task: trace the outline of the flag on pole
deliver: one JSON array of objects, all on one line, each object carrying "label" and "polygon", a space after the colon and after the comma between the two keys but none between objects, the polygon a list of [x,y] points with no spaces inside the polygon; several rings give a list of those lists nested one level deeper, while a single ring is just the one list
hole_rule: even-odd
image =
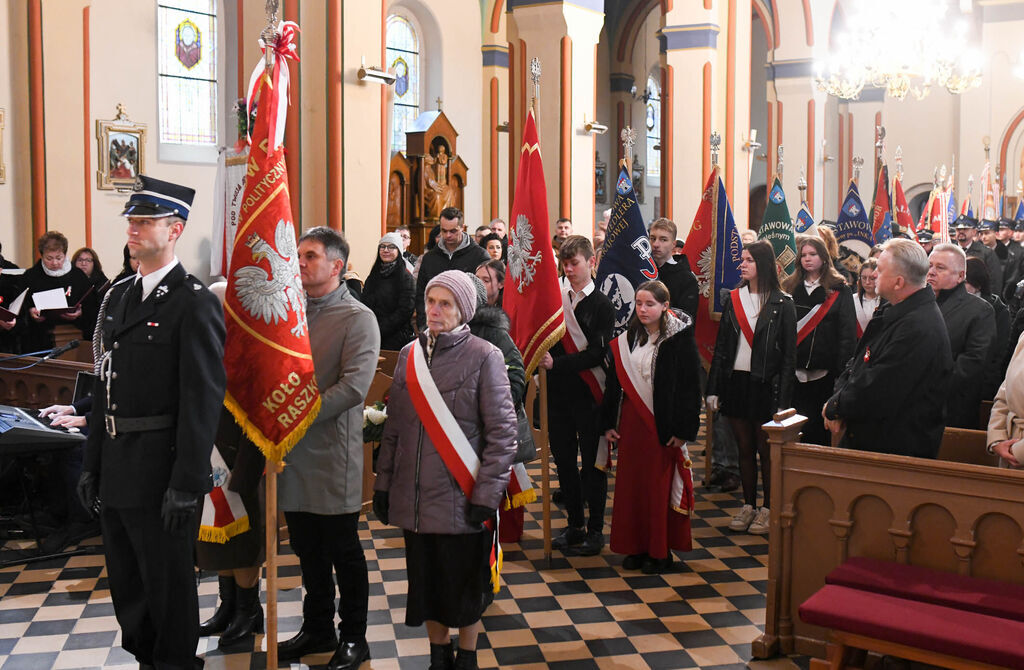
[{"label": "flag on pole", "polygon": [[508,257],[508,272],[502,305],[511,320],[510,334],[518,349],[522,352],[527,378],[531,377],[544,354],[564,336],[565,328],[557,265],[551,245],[545,181],[534,112],[532,108],[527,113],[515,192],[510,218]]},{"label": "flag on pole", "polygon": [[960,215],[965,215],[971,218],[974,218],[973,209],[972,199],[969,194],[961,204],[959,212]]},{"label": "flag on pole", "polygon": [[800,210],[798,212],[795,224],[795,232],[798,234],[815,234],[817,227],[812,215],[811,215],[807,201],[802,201]]},{"label": "flag on pole", "polygon": [[889,181],[887,165],[883,163],[879,171],[874,202],[872,212],[872,235],[875,244],[881,244],[892,237],[892,216],[889,189]]},{"label": "flag on pole", "polygon": [[784,192],[780,180],[776,177],[768,196],[768,202],[758,234],[758,239],[770,242],[775,253],[780,280],[783,280],[795,272],[796,252],[796,233],[792,218],[789,213]]},{"label": "flag on pole", "polygon": [[[836,239],[840,246],[840,263],[852,271],[857,271],[861,262],[869,257],[870,251],[875,242],[871,224],[857,190],[852,182],[839,214],[835,230]],[[852,255],[856,255],[858,260],[847,260]]]},{"label": "flag on pole", "polygon": [[249,151],[243,135],[240,141],[241,146],[222,149],[219,154],[214,197],[214,228],[211,240],[211,276],[227,276],[243,197]]},{"label": "flag on pole", "polygon": [[998,187],[994,182],[991,173],[990,163],[986,162],[983,169],[981,178],[982,198],[982,204],[980,212],[980,219],[994,221],[998,220],[997,196]]},{"label": "flag on pole", "polygon": [[1024,198],[1019,198],[1018,201],[1017,208],[1015,213],[1014,220],[1018,222],[1024,220]]},{"label": "flag on pole", "polygon": [[228,385],[225,403],[245,432],[271,462],[279,462],[310,426],[320,409],[320,397],[315,378],[307,325],[305,295],[300,279],[295,231],[291,210],[283,142],[288,100],[288,58],[296,58],[293,39],[298,26],[290,22],[281,23],[277,44],[263,46],[274,50],[273,71],[268,72],[262,59],[251,76],[247,109],[258,108],[253,126],[238,229],[232,249],[225,304],[227,335],[225,353]]},{"label": "flag on pole", "polygon": [[696,318],[695,335],[700,355],[706,364],[710,365],[716,340],[719,323],[724,304],[722,293],[736,287],[740,281],[739,266],[741,260],[742,244],[726,194],[717,164],[710,175],[684,247],[684,254],[695,272],[699,286],[698,307]]},{"label": "flag on pole", "polygon": [[895,219],[895,223],[899,226],[900,231],[909,234],[912,238],[916,240],[916,233],[914,224],[906,199],[902,185],[902,181],[898,175],[893,182],[893,214]]},{"label": "flag on pole", "polygon": [[615,197],[605,239],[603,256],[597,269],[596,284],[601,292],[608,296],[616,310],[616,318],[613,337],[625,330],[635,303],[635,290],[642,282],[658,279],[658,268],[653,258],[650,242],[635,195],[632,181],[626,170],[622,169],[617,180]]}]

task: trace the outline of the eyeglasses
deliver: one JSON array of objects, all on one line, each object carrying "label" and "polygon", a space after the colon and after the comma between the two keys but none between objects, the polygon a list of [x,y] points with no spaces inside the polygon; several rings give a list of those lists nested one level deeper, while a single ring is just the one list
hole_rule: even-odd
[{"label": "eyeglasses", "polygon": [[378,248],[380,251],[391,250],[397,251],[398,250],[396,246],[389,244],[381,244]]}]

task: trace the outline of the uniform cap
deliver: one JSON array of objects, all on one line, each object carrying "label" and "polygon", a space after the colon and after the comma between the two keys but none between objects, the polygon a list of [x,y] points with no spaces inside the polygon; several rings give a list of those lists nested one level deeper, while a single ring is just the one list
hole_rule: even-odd
[{"label": "uniform cap", "polygon": [[929,243],[933,241],[933,235],[932,230],[924,229],[916,233],[918,242],[923,243]]},{"label": "uniform cap", "polygon": [[141,174],[136,177],[132,193],[122,213],[124,217],[159,218],[169,216],[178,216],[184,220],[188,219],[195,193],[194,189],[169,182],[159,180]]},{"label": "uniform cap", "polygon": [[976,229],[978,225],[978,220],[965,214],[960,214],[955,221],[955,229]]},{"label": "uniform cap", "polygon": [[977,229],[979,232],[984,231],[995,231],[997,228],[997,222],[990,220],[983,220],[978,224]]},{"label": "uniform cap", "polygon": [[1015,224],[1013,220],[1012,220],[1007,217],[1001,217],[998,221],[998,229],[1013,229]]}]

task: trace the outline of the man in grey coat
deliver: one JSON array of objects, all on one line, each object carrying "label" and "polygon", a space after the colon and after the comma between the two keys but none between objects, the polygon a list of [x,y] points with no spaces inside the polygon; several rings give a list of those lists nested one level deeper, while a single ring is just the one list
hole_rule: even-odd
[{"label": "man in grey coat", "polygon": [[[296,659],[307,654],[336,650],[327,666],[329,670],[352,670],[370,657],[365,637],[368,606],[368,569],[356,528],[362,504],[363,442],[362,437],[363,405],[378,363],[380,337],[374,314],[352,295],[342,280],[350,246],[339,233],[324,227],[315,227],[301,237],[298,246],[300,275],[307,297],[307,312],[312,353],[322,406],[312,426],[285,458],[285,468],[280,476],[279,507],[285,513],[292,547],[299,559],[305,591],[302,631],[278,646],[280,660]],[[338,637],[334,631],[334,569],[340,592]]]}]

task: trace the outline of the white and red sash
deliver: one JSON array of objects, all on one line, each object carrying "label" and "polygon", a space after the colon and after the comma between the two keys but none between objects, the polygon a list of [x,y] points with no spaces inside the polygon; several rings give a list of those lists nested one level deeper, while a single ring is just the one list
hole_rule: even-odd
[{"label": "white and red sash", "polygon": [[811,308],[806,315],[797,321],[797,344],[799,345],[820,323],[830,310],[835,303],[839,295],[839,291],[833,291],[824,302],[818,304]]},{"label": "white and red sash", "polygon": [[645,425],[657,440],[657,432],[653,404],[653,384],[645,380],[640,370],[636,367],[631,359],[626,332],[614,339],[610,347],[612,352],[620,385],[625,395],[627,395],[637,409]]},{"label": "white and red sash", "polygon": [[[407,387],[418,417],[445,465],[461,488],[466,498],[470,501],[480,467],[480,460],[439,391],[429,369],[421,341],[416,338],[407,357],[406,372]],[[502,552],[498,541],[497,517],[484,525],[493,532],[493,538],[490,560],[493,591],[497,593],[500,587],[499,577],[502,564]]]},{"label": "white and red sash", "polygon": [[678,513],[689,516],[694,507],[694,495],[692,479],[691,460],[685,443],[678,451],[676,462],[674,466],[669,505],[672,510]]},{"label": "white and red sash", "polygon": [[735,289],[730,292],[731,301],[736,319],[741,331],[745,338],[749,347],[753,348],[754,333],[750,323],[750,319],[744,308],[741,292],[746,289],[745,288]]},{"label": "white and red sash", "polygon": [[233,537],[249,530],[250,524],[243,502],[239,494],[229,490],[231,473],[216,447],[213,447],[210,458],[214,484],[212,489],[204,498],[201,521],[198,537],[199,541],[223,544]]},{"label": "white and red sash", "polygon": [[[587,349],[587,340],[575,316],[573,308],[570,304],[567,291],[562,291],[563,312],[566,329],[565,334],[562,339],[562,343],[567,353],[575,354]],[[606,383],[605,372],[598,366],[593,368],[586,369],[579,373],[580,376],[590,389],[596,402],[600,405],[602,401]]]},{"label": "white and red sash", "polygon": [[504,509],[507,510],[522,507],[537,500],[537,497],[535,489],[523,463],[514,463],[511,469],[510,475],[510,479],[504,504]]}]

